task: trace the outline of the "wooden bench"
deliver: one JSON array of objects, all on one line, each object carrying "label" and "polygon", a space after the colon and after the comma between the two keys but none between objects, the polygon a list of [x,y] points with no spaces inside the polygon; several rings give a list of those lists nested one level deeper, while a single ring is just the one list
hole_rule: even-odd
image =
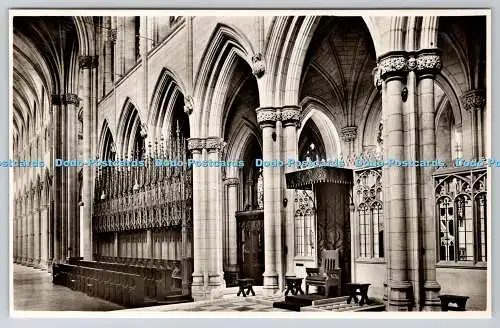
[{"label": "wooden bench", "polygon": [[111,271],[107,270],[66,264],[58,264],[57,275],[66,275],[68,279],[60,279],[60,282],[65,282],[65,286],[80,291],[84,292],[91,296],[103,298],[112,302],[123,305],[134,307],[143,305],[144,301],[144,278],[138,275],[128,273]]},{"label": "wooden bench", "polygon": [[172,294],[173,281],[171,271],[167,269],[161,269],[130,265],[119,263],[113,263],[89,261],[77,261],[78,265],[85,267],[93,268],[139,275],[144,278],[144,293],[147,297],[158,300],[164,300],[168,295]]},{"label": "wooden bench", "polygon": [[[467,301],[469,298],[468,296],[450,295],[444,294],[446,295],[440,295],[439,297],[441,301],[441,310],[446,312],[447,311],[466,311],[466,305]],[[450,306],[450,304],[456,304],[456,306]]]}]

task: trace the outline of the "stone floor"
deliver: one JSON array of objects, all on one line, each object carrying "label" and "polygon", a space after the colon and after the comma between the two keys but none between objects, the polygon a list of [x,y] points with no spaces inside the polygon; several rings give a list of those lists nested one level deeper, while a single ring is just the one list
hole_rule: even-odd
[{"label": "stone floor", "polygon": [[[284,296],[280,295],[268,297],[262,295],[261,287],[254,287],[257,296],[241,297],[236,296],[237,288],[228,288],[224,290],[224,294],[221,299],[169,305],[163,305],[132,309],[125,309],[121,306],[104,300],[88,296],[84,293],[72,290],[68,288],[52,284],[52,277],[48,272],[32,268],[14,264],[13,270],[14,282],[14,311],[110,311],[119,310],[127,312],[246,312],[291,312],[283,309],[273,308],[273,302],[284,301]],[[332,303],[302,308],[306,312],[313,312],[332,311],[339,312],[360,310],[357,304],[347,305],[344,299],[336,300],[331,299]]]},{"label": "stone floor", "polygon": [[155,306],[145,308],[129,309],[123,311],[130,312],[144,311],[161,312],[289,312],[291,311],[281,309],[273,308],[273,302],[283,300],[284,296],[266,297],[259,295],[258,289],[256,290],[257,296],[241,297],[237,297],[235,292],[232,294],[225,295],[222,299],[201,301],[173,305]]},{"label": "stone floor", "polygon": [[88,296],[84,293],[72,290],[65,287],[52,284],[52,277],[48,272],[15,264],[13,264],[13,274],[14,282],[13,286],[14,306],[13,310],[18,311],[109,311],[123,309],[123,307],[107,301]]}]

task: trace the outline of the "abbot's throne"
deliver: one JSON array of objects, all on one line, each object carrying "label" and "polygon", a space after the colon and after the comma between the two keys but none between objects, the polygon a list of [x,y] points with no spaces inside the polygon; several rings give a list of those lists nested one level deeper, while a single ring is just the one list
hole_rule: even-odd
[{"label": "abbot's throne", "polygon": [[309,286],[321,287],[324,291],[324,296],[328,298],[331,287],[336,287],[336,294],[340,296],[341,280],[341,270],[339,266],[340,253],[339,248],[335,250],[323,250],[321,258],[321,264],[319,268],[306,268],[307,275],[305,281],[306,294],[309,294]]}]

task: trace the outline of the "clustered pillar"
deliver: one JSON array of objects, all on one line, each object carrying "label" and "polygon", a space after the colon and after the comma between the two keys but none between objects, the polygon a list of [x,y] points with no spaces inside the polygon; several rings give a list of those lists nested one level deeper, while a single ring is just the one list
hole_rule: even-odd
[{"label": "clustered pillar", "polygon": [[[202,299],[208,297],[216,298],[222,296],[221,289],[225,287],[223,268],[223,251],[222,242],[223,226],[221,206],[223,189],[222,188],[222,173],[220,167],[199,167],[193,166],[193,173],[193,255],[194,259],[192,293],[193,299]],[[216,161],[220,160],[222,150],[224,146],[222,139],[215,137],[207,138],[192,138],[188,140],[188,149],[192,152],[193,160],[209,160]]]},{"label": "clustered pillar", "polygon": [[[419,309],[438,310],[440,285],[436,282],[436,257],[433,251],[436,247],[436,234],[432,178],[433,168],[421,168],[389,167],[385,166],[383,170],[384,178],[386,232],[388,237],[386,248],[388,256],[387,263],[387,293],[388,311],[409,311],[416,305]],[[397,160],[412,159],[434,160],[436,155],[435,144],[435,115],[434,92],[435,76],[441,68],[440,51],[436,49],[426,49],[416,52],[392,52],[380,57],[375,76],[375,84],[382,89],[382,109],[385,141],[384,158]],[[421,278],[417,272],[425,272]]]}]

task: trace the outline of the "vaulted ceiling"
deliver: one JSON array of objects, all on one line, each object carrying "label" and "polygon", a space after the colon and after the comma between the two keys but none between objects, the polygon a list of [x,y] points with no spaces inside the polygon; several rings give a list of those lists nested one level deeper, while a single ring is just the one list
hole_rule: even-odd
[{"label": "vaulted ceiling", "polygon": [[14,120],[13,124],[15,137],[23,130],[33,129],[39,127],[50,104],[51,95],[72,92],[77,89],[77,68],[78,40],[73,17],[32,17],[18,16],[13,18],[13,104]]},{"label": "vaulted ceiling", "polygon": [[376,64],[375,52],[372,40],[368,30],[362,18],[356,17],[327,17],[322,18],[316,30],[307,53],[302,77],[301,90],[301,99],[308,97],[314,98],[325,104],[332,113],[336,122],[342,126],[351,125],[357,125],[357,118],[377,96],[373,83],[372,72]]}]

